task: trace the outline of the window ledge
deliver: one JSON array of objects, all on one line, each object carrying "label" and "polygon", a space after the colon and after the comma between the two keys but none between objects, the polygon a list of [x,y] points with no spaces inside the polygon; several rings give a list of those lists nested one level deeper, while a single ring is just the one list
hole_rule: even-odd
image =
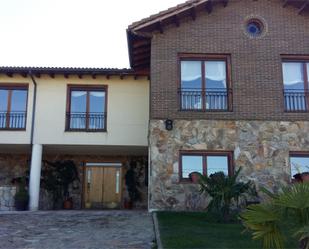
[{"label": "window ledge", "polygon": [[191,109],[179,109],[178,112],[191,112],[206,113],[231,113],[234,111],[230,110],[207,110]]},{"label": "window ledge", "polygon": [[0,131],[26,131],[26,128],[0,128]]},{"label": "window ledge", "polygon": [[65,132],[71,132],[86,133],[99,133],[99,132],[103,133],[107,133],[107,130],[106,129],[98,130],[90,130],[84,129],[86,130],[76,129],[66,129]]}]

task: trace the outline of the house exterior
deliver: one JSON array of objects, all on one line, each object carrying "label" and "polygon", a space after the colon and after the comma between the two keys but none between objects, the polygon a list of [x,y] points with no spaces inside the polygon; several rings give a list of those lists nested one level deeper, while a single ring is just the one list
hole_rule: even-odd
[{"label": "house exterior", "polygon": [[[75,208],[84,208],[87,202],[91,202],[94,208],[102,208],[97,206],[100,201],[117,203],[117,207],[121,205],[126,193],[125,189],[124,176],[132,161],[137,162],[137,167],[141,172],[141,189],[143,196],[143,201],[137,205],[141,207],[147,207],[147,186],[142,185],[145,177],[145,165],[147,165],[147,141],[149,104],[149,82],[147,74],[134,72],[130,70],[96,69],[40,68],[1,68],[0,85],[1,112],[0,117],[1,128],[0,185],[2,195],[1,206],[2,210],[8,210],[13,208],[13,196],[16,188],[11,184],[12,178],[25,175],[25,170],[30,169],[30,209],[50,209],[52,206],[43,188],[39,197],[39,191],[40,173],[46,161],[53,162],[59,160],[73,160],[80,171],[80,180],[70,192],[73,198]],[[104,177],[110,180],[104,182]]]},{"label": "house exterior", "polygon": [[[0,184],[13,195],[14,189],[7,180],[30,165],[30,208],[36,210],[39,206],[39,182],[42,160],[73,159],[79,167],[82,180],[78,189],[74,191],[74,207],[85,208],[88,202],[97,203],[104,202],[104,189],[113,190],[113,199],[107,199],[122,208],[126,190],[123,177],[132,160],[141,169],[140,182],[149,177],[148,186],[141,187],[144,194],[140,206],[153,210],[173,209],[178,210],[191,210],[204,208],[207,200],[199,194],[197,185],[190,181],[189,174],[195,171],[206,174],[222,171],[229,175],[241,167],[241,179],[253,180],[258,187],[262,185],[277,191],[282,184],[289,183],[292,175],[299,171],[308,171],[309,157],[309,8],[308,1],[230,0],[215,1],[207,0],[191,0],[130,25],[127,30],[131,69],[7,68],[0,68],[0,90],[2,105],[6,107],[0,119],[1,128],[0,135],[1,152],[0,167]],[[24,114],[14,113],[14,104],[22,109]],[[41,207],[46,207],[44,196],[41,191]],[[98,182],[101,187],[93,186],[94,182]],[[18,122],[9,121],[11,116]],[[110,167],[114,169],[110,172],[105,172]],[[113,177],[104,178],[105,174]]]},{"label": "house exterior", "polygon": [[[301,171],[307,171],[309,146],[308,81],[309,30],[308,1],[270,1],[266,0],[250,1],[234,0],[226,1],[211,1],[190,1],[133,24],[129,28],[132,45],[132,65],[138,67],[140,62],[133,54],[137,52],[133,45],[149,42],[151,49],[143,64],[149,63],[151,80],[150,88],[149,159],[150,174],[149,191],[149,209],[196,209],[205,207],[205,199],[200,196],[197,186],[189,182],[188,173],[193,171],[208,174],[221,170],[230,175],[241,166],[243,179],[253,180],[259,188],[260,184],[275,190],[291,180],[291,172],[296,172],[291,163],[299,163]],[[173,127],[170,131],[166,129],[166,120],[173,120]]]}]

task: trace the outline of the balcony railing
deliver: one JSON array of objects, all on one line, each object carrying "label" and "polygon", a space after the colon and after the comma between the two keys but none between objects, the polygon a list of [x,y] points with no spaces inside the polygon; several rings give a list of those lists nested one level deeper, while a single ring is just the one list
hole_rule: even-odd
[{"label": "balcony railing", "polygon": [[11,130],[25,129],[26,127],[26,112],[21,112],[15,111],[17,112],[12,111],[14,112],[0,112],[0,129],[13,129]]},{"label": "balcony railing", "polygon": [[290,90],[284,90],[284,98],[285,110],[288,111],[292,112],[303,111],[307,111],[308,109],[308,105],[307,105],[309,93],[308,91]]},{"label": "balcony railing", "polygon": [[67,113],[67,128],[68,130],[81,131],[105,131],[106,129],[106,113],[101,113],[103,112],[97,113],[81,113],[76,112],[72,113]]},{"label": "balcony railing", "polygon": [[181,88],[183,89],[179,89],[180,105],[182,110],[195,110],[218,111],[228,111],[230,108],[230,102],[232,95],[232,89],[207,89],[203,90],[199,89],[191,89],[185,88],[187,89]]}]

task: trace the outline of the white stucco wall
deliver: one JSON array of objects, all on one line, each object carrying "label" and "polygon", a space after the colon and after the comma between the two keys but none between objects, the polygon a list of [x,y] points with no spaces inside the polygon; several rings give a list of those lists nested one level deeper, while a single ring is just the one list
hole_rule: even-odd
[{"label": "white stucco wall", "polygon": [[29,144],[30,142],[31,126],[32,115],[33,93],[33,85],[30,80],[29,78],[24,78],[20,76],[14,77],[10,77],[2,75],[0,75],[0,84],[28,84],[29,89],[28,90],[27,116],[26,127],[26,131],[23,130],[19,131],[0,130],[0,144]]},{"label": "white stucco wall", "polygon": [[[126,77],[122,80],[117,76],[113,76],[108,79],[104,76],[99,76],[95,79],[89,76],[85,76],[81,79],[76,76],[71,76],[67,79],[62,75],[57,75],[54,79],[46,75],[42,75],[40,78],[36,78],[37,84],[37,101],[34,138],[34,143],[44,144],[69,145],[124,145],[147,146],[147,140],[149,113],[149,81],[145,78],[139,78],[136,80],[132,77]],[[67,96],[67,84],[81,84],[108,85],[107,120],[107,132],[69,132],[65,131],[65,119]],[[33,92],[33,85],[30,78],[24,78],[20,76],[9,77],[2,75],[0,77],[0,83],[29,83],[27,127],[26,131],[0,131],[0,144],[30,144],[31,121]]]}]

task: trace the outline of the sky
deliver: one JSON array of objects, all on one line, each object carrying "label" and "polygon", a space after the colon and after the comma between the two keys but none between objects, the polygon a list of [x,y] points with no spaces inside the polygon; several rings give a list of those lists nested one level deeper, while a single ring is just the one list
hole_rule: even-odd
[{"label": "sky", "polygon": [[129,63],[127,47],[126,29],[128,25],[150,15],[174,6],[186,0],[123,0],[119,1],[115,0],[0,0],[0,66],[47,66],[70,67],[109,67],[122,68],[129,67]]}]

